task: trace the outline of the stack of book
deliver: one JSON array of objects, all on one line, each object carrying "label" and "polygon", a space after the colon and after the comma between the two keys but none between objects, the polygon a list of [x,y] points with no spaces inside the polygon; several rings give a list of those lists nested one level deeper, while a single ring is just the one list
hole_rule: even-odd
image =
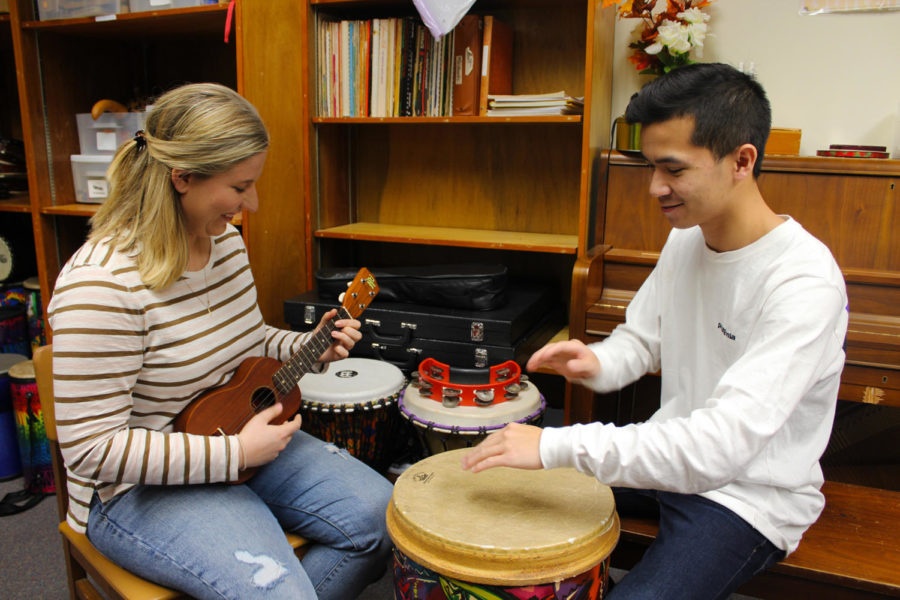
[{"label": "stack of book", "polygon": [[542,94],[512,95],[489,95],[487,116],[531,116],[583,114],[583,98],[569,96],[563,91]]}]

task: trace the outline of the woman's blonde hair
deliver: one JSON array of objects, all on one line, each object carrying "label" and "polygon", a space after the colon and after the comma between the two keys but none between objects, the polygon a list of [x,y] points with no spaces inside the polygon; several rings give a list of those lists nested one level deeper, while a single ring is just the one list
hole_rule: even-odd
[{"label": "woman's blonde hair", "polygon": [[180,197],[171,180],[172,169],[181,169],[193,175],[207,177],[227,170],[238,163],[268,149],[268,134],[256,109],[236,92],[219,84],[204,83],[184,85],[159,96],[147,117],[144,131],[119,148],[107,173],[111,193],[92,219],[89,239],[96,241],[109,238],[114,249],[136,255],[137,266],[143,282],[152,289],[162,289],[173,283],[185,270],[189,257],[188,242]]}]

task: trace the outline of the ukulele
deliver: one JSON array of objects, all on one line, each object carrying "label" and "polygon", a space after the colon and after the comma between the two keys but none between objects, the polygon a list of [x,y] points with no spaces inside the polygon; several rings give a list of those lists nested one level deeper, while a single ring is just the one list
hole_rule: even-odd
[{"label": "ukulele", "polygon": [[[342,304],[336,316],[325,324],[285,363],[269,357],[251,357],[243,360],[228,383],[203,393],[189,404],[174,420],[175,431],[201,435],[230,435],[238,433],[255,414],[279,402],[283,403],[283,410],[270,424],[282,424],[297,413],[301,405],[301,394],[297,384],[302,377],[311,370],[318,359],[333,343],[331,333],[337,329],[334,324],[335,320],[357,318],[380,291],[376,280],[366,268],[361,268],[343,295]],[[242,483],[253,475],[255,468],[248,468],[240,471],[237,483]]]}]

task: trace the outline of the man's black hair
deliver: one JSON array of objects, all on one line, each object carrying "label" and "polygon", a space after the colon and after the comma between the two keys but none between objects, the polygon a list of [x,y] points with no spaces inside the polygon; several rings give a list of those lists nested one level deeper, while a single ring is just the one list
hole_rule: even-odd
[{"label": "man's black hair", "polygon": [[694,129],[691,141],[694,145],[709,149],[718,161],[743,144],[750,143],[756,147],[758,155],[753,172],[755,178],[759,176],[766,142],[771,126],[771,108],[763,88],[754,78],[728,65],[719,63],[697,63],[675,69],[647,84],[631,98],[625,114],[628,123],[639,123],[644,126],[682,117],[693,117]]}]

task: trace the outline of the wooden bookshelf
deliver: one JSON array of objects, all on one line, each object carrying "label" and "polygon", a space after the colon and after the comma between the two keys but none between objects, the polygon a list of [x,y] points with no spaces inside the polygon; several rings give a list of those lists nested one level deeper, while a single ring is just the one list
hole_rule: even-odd
[{"label": "wooden bookshelf", "polygon": [[607,145],[611,118],[611,61],[615,13],[597,1],[532,0],[526,3],[503,0],[486,0],[473,6],[471,13],[493,15],[513,28],[513,94],[535,94],[563,90],[570,96],[584,96],[584,114],[550,116],[336,117],[316,115],[319,84],[316,23],[322,21],[418,16],[408,2],[376,0],[308,0],[306,52],[309,154],[306,165],[308,191],[307,286],[313,287],[315,270],[321,266],[378,263],[385,266],[417,264],[425,260],[502,262],[509,267],[511,276],[556,281],[563,301],[568,304],[571,271],[575,258],[587,248],[592,199],[590,190],[597,150]]}]

